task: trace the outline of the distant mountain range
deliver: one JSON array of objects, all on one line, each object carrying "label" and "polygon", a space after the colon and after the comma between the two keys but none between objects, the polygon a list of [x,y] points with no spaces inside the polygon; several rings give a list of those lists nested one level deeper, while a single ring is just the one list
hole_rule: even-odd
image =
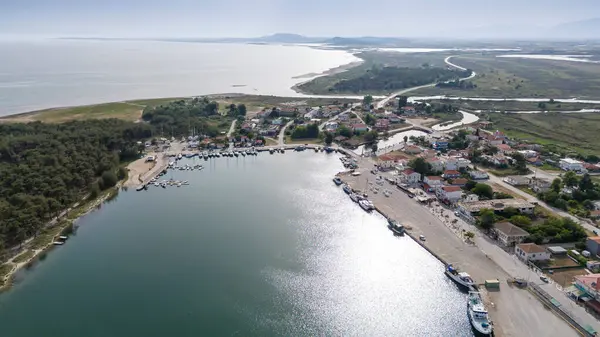
[{"label": "distant mountain range", "polygon": [[545,34],[547,38],[570,39],[600,39],[600,18],[594,18],[592,19],[569,22],[557,25],[548,30]]}]

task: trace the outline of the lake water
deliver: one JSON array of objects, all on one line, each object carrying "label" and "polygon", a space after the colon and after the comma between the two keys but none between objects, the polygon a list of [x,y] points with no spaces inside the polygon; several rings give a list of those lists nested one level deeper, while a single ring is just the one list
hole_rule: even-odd
[{"label": "lake water", "polygon": [[599,61],[590,60],[591,55],[560,55],[538,54],[512,54],[508,55],[502,55],[496,56],[502,58],[517,58],[530,59],[543,60],[564,61],[574,62],[593,63],[600,63]]},{"label": "lake water", "polygon": [[141,98],[172,97],[234,92],[286,96],[300,96],[290,88],[305,79],[293,78],[307,73],[319,73],[338,66],[360,60],[346,51],[317,49],[301,46],[185,43],[180,42],[64,40],[39,40],[22,42],[0,41],[0,116],[50,107],[80,105]]},{"label": "lake water", "polygon": [[204,336],[472,336],[465,309],[465,296],[443,273],[443,265],[408,237],[393,237],[383,216],[365,213],[331,182],[332,176],[343,168],[335,155],[307,152],[210,160],[203,171],[175,171],[172,178],[190,181],[190,185],[179,188],[156,188],[141,192],[122,192],[117,199],[82,219],[77,233],[33,268],[19,273],[15,287],[0,296],[0,323],[2,335],[8,337],[59,336],[63,337]]}]

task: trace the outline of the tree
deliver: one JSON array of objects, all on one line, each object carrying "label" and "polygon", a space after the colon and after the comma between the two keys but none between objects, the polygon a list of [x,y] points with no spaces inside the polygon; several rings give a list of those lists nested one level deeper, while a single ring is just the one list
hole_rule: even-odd
[{"label": "tree", "polygon": [[589,174],[587,173],[585,173],[579,182],[579,186],[580,190],[585,192],[586,191],[593,190],[594,188],[594,184]]},{"label": "tree", "polygon": [[562,187],[562,180],[559,178],[555,178],[552,183],[551,186],[551,190],[558,193],[559,192],[561,191]]},{"label": "tree", "polygon": [[369,113],[368,112],[365,116],[364,120],[367,125],[374,125],[376,121],[376,118],[372,115]]},{"label": "tree", "polygon": [[363,106],[367,107],[371,105],[373,101],[373,97],[371,95],[367,95],[363,97]]},{"label": "tree", "polygon": [[325,140],[326,145],[331,145],[333,141],[333,136],[330,132],[326,133]]},{"label": "tree", "polygon": [[475,237],[475,233],[471,231],[468,231],[464,233],[464,237],[469,240],[471,240]]},{"label": "tree", "polygon": [[229,108],[228,113],[228,115],[231,116],[235,116],[237,113],[237,109],[236,105],[232,103],[232,104],[229,105],[228,110]]},{"label": "tree", "polygon": [[337,133],[341,136],[348,137],[346,138],[351,138],[353,135],[353,133],[351,129],[344,125],[342,125],[337,129]]},{"label": "tree", "polygon": [[492,228],[494,223],[496,222],[496,216],[493,210],[489,209],[481,209],[479,213],[479,216],[478,223],[482,229],[488,230]]},{"label": "tree", "polygon": [[502,211],[504,217],[510,218],[518,214],[519,214],[519,212],[516,208],[512,207],[507,207]]},{"label": "tree", "polygon": [[363,136],[365,142],[370,143],[374,142],[377,140],[378,134],[376,131],[368,131],[370,132],[366,132]]},{"label": "tree", "polygon": [[426,174],[428,174],[431,170],[431,168],[430,164],[425,161],[426,160],[420,157],[418,157],[409,162],[409,166],[416,172],[421,174],[421,178],[422,177]]},{"label": "tree", "polygon": [[405,144],[406,143],[408,142],[408,136],[405,135],[403,138]]},{"label": "tree", "polygon": [[108,171],[106,171],[101,175],[102,185],[104,189],[112,187],[116,185],[118,181],[118,179],[114,172]]},{"label": "tree", "polygon": [[511,217],[510,218],[510,222],[515,225],[522,228],[527,227],[529,227],[531,224],[532,223],[530,218],[526,216],[520,215],[515,215]]},{"label": "tree", "polygon": [[491,199],[493,196],[493,191],[492,187],[486,184],[482,183],[477,183],[473,189],[470,191],[475,194],[476,194],[481,197],[486,197],[484,198]]},{"label": "tree", "polygon": [[574,171],[569,171],[564,174],[563,179],[564,185],[570,187],[576,186],[578,182],[578,178]]},{"label": "tree", "polygon": [[372,146],[371,144],[371,149],[373,153],[376,153],[378,149],[378,145],[377,142],[373,142]]},{"label": "tree", "polygon": [[524,156],[520,153],[516,152],[512,155],[514,162],[515,169],[520,173],[526,173],[529,171],[526,165],[526,160]]},{"label": "tree", "polygon": [[396,96],[396,97],[398,100],[398,108],[400,108],[405,107],[408,103],[408,97],[406,96]]},{"label": "tree", "polygon": [[245,104],[238,104],[237,107],[237,112],[239,116],[246,116],[247,110]]}]

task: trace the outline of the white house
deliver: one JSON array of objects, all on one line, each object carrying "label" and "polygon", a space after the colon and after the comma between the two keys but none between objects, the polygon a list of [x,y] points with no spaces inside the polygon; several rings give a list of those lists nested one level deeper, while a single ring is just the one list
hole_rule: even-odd
[{"label": "white house", "polygon": [[493,232],[496,234],[498,239],[504,246],[509,247],[519,244],[525,240],[529,235],[529,233],[522,229],[508,222],[502,222],[494,224]]},{"label": "white house", "polygon": [[470,171],[470,175],[472,179],[477,180],[481,180],[490,178],[486,172],[473,170],[474,171]]},{"label": "white house", "polygon": [[537,157],[539,153],[533,150],[522,150],[517,152],[521,154],[526,158],[530,158]]},{"label": "white house", "polygon": [[439,187],[443,185],[443,178],[439,176],[426,176],[423,181],[426,184],[433,188]]},{"label": "white house", "polygon": [[399,174],[401,181],[402,181],[408,184],[415,184],[419,182],[421,175],[420,173],[416,172],[411,169],[405,169]]},{"label": "white house", "polygon": [[443,186],[441,187],[436,189],[436,195],[438,199],[447,201],[454,202],[461,200],[462,196],[462,189],[458,186]]},{"label": "white house", "polygon": [[431,167],[432,171],[436,172],[440,172],[444,171],[444,162],[439,159],[440,158],[434,157],[432,158],[425,159],[427,160],[425,161],[431,165]]},{"label": "white house", "polygon": [[546,261],[550,259],[551,254],[542,247],[537,245],[534,243],[524,243],[520,244],[516,244],[515,253],[518,257],[524,261]]},{"label": "white house", "polygon": [[559,165],[560,168],[566,171],[576,171],[580,172],[585,170],[582,162],[571,158],[565,158],[560,160]]}]

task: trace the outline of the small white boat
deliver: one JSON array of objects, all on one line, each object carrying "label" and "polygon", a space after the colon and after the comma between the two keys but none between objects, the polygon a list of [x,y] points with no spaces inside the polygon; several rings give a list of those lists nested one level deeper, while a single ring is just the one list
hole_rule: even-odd
[{"label": "small white boat", "polygon": [[492,336],[493,328],[490,322],[487,311],[484,305],[479,292],[470,291],[468,295],[467,312],[469,320],[474,330],[479,334],[483,336]]},{"label": "small white boat", "polygon": [[351,193],[350,195],[350,199],[354,202],[358,202],[359,200],[358,195],[354,193]]},{"label": "small white boat", "polygon": [[56,245],[64,245],[64,242],[60,241],[55,241],[51,244]]},{"label": "small white boat", "polygon": [[358,202],[361,207],[362,208],[366,211],[368,212],[374,209],[374,206],[371,201],[370,201],[366,199],[363,199]]},{"label": "small white boat", "polygon": [[475,283],[469,274],[465,272],[461,272],[451,264],[450,264],[446,267],[445,274],[449,277],[456,283],[465,288],[470,289]]},{"label": "small white boat", "polygon": [[426,241],[426,237],[424,235],[420,235],[419,238],[421,241]]},{"label": "small white boat", "polygon": [[385,196],[388,197],[391,195],[391,191],[387,190],[385,190],[384,193]]},{"label": "small white boat", "polygon": [[182,185],[181,181],[180,183],[179,181],[177,184],[177,187],[181,187]]}]

